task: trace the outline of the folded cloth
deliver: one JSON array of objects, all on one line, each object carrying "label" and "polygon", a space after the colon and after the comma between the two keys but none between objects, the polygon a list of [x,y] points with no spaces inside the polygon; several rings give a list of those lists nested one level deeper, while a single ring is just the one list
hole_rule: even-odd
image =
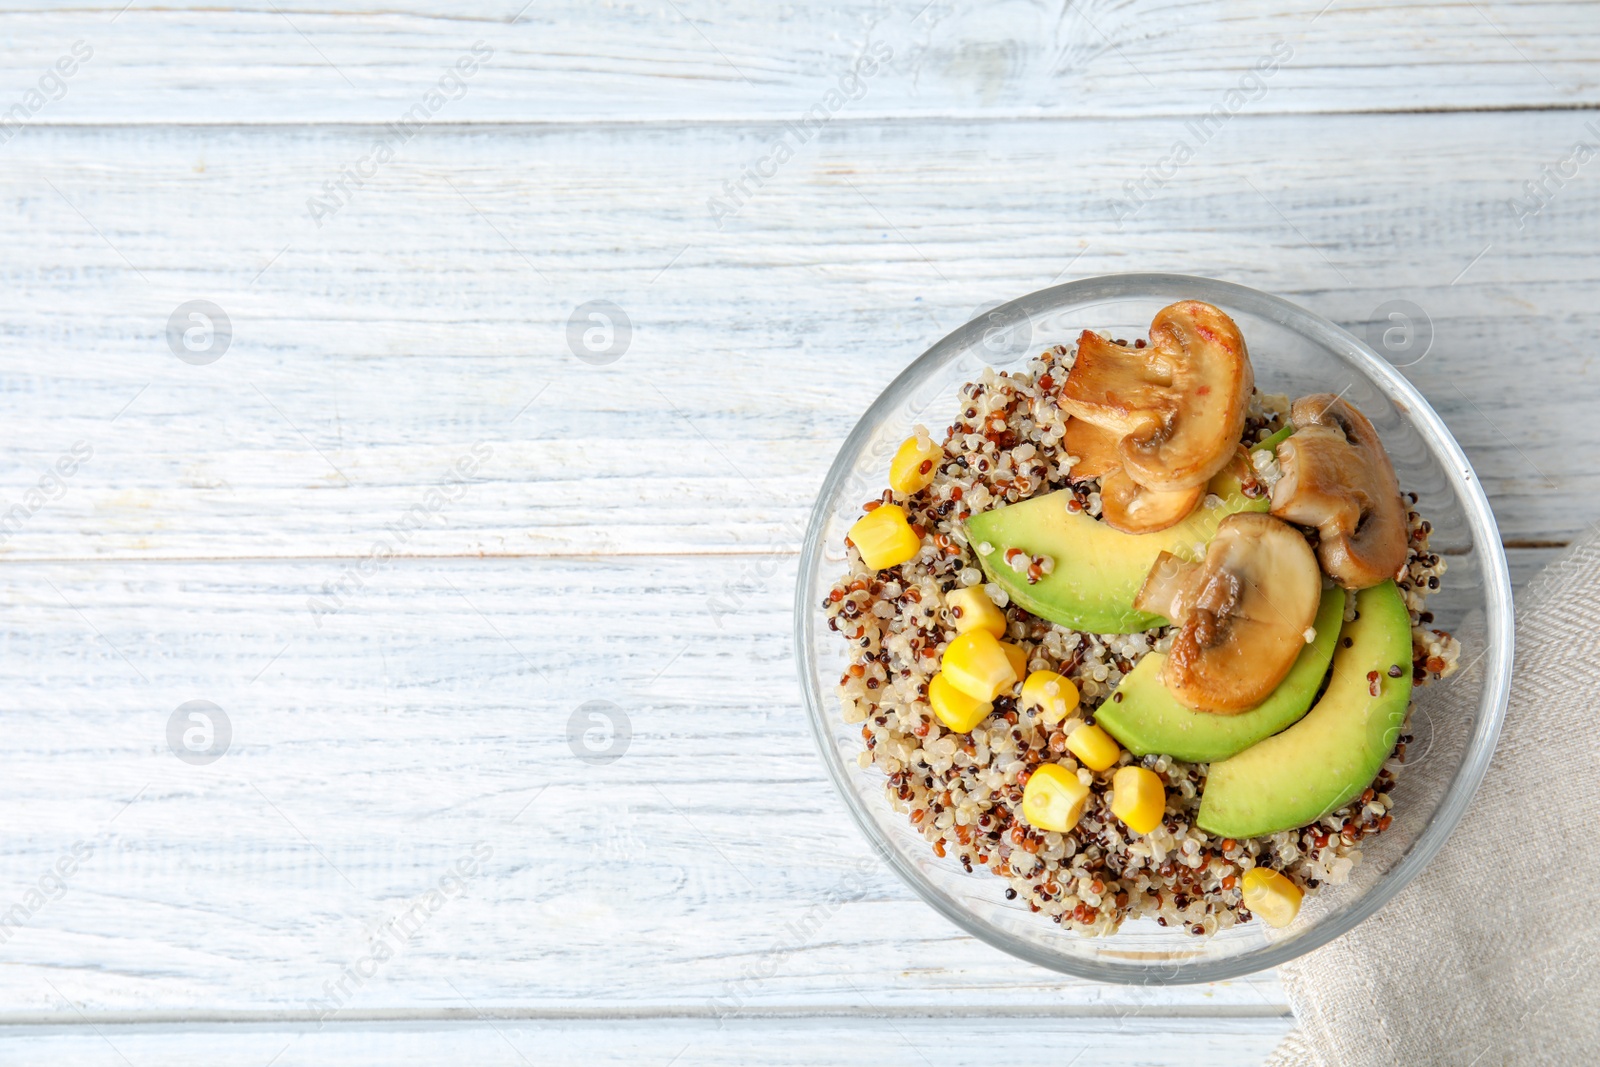
[{"label": "folded cloth", "polygon": [[1467,814],[1438,855],[1396,898],[1350,933],[1280,969],[1298,1026],[1269,1058],[1269,1067],[1450,1064],[1462,1067],[1600,1063],[1600,772],[1600,537],[1590,536],[1538,577],[1517,599],[1516,660],[1508,713],[1492,764]]}]

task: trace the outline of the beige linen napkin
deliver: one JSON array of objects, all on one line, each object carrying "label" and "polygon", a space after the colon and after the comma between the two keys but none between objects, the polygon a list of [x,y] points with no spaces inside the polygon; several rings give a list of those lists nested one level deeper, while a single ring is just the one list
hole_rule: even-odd
[{"label": "beige linen napkin", "polygon": [[1455,1065],[1600,1064],[1600,761],[1600,538],[1590,535],[1517,597],[1516,663],[1507,718],[1491,768],[1464,820],[1432,862],[1398,897],[1352,932],[1280,969],[1298,1025],[1269,1059],[1269,1067],[1349,1067],[1353,1065]]}]

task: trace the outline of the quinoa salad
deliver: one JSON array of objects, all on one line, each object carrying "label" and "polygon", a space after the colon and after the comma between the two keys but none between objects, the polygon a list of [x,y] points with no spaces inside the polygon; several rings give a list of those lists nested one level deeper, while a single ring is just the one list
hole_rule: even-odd
[{"label": "quinoa salad", "polygon": [[824,615],[849,652],[837,691],[845,723],[861,725],[860,768],[884,775],[884,795],[945,862],[1003,877],[1005,897],[1083,935],[1107,935],[1135,917],[1202,937],[1253,919],[1289,926],[1304,895],[1348,879],[1365,839],[1391,826],[1393,784],[1404,767],[1412,691],[1456,670],[1461,648],[1425,608],[1447,572],[1413,494],[1402,492],[1370,422],[1344,400],[1326,394],[1291,400],[1256,391],[1244,339],[1221,309],[1186,300],[1157,314],[1148,339],[1121,340],[1086,331],[1075,345],[1055,345],[1012,373],[989,370],[965,385],[942,433],[918,426],[896,453],[883,494],[866,502],[845,543],[848,567],[823,598]]}]

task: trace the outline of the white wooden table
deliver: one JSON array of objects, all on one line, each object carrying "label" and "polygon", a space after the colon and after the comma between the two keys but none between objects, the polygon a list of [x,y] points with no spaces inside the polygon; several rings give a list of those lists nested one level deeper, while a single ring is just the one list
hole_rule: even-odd
[{"label": "white wooden table", "polygon": [[[1237,1063],[1258,1060],[1291,1024],[1275,976],[1156,992],[1062,980],[961,936],[876,865],[824,778],[799,708],[789,631],[798,530],[833,452],[866,403],[908,360],[979,307],[1073,276],[1142,269],[1205,273],[1279,292],[1363,333],[1384,301],[1411,300],[1431,319],[1432,349],[1407,372],[1452,426],[1491,493],[1519,582],[1600,514],[1596,356],[1600,165],[1571,150],[1600,136],[1600,13],[1585,3],[977,2],[833,2],[805,7],[667,0],[628,3],[275,0],[248,8],[90,4],[5,3],[1,17],[4,198],[0,578],[3,589],[0,1059],[9,1064],[612,1063]],[[188,701],[211,701],[230,727],[220,759],[177,758],[168,725]],[[595,760],[568,727],[591,700],[620,708],[631,732]],[[569,344],[568,318],[593,299],[623,308],[632,332],[617,335]],[[196,299],[223,309],[232,335],[188,333],[168,320]],[[785,925],[810,914],[821,926],[799,939]]]}]

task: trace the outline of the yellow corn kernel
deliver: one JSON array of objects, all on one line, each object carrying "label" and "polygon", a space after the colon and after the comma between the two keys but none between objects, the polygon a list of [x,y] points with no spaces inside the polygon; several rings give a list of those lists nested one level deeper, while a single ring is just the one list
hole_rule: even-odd
[{"label": "yellow corn kernel", "polygon": [[953,731],[964,733],[969,732],[992,713],[994,707],[989,702],[977,700],[953,686],[941,671],[931,679],[928,686],[928,701],[935,714],[944,725]]},{"label": "yellow corn kernel", "polygon": [[1044,722],[1049,725],[1054,725],[1062,721],[1076,709],[1079,703],[1080,695],[1076,685],[1068,678],[1056,672],[1046,670],[1033,672],[1026,677],[1021,694],[1023,702],[1038,709]]},{"label": "yellow corn kernel", "polygon": [[983,586],[979,585],[950,591],[944,596],[958,634],[977,629],[986,630],[998,638],[1006,634],[1006,620],[1004,612],[990,599]]},{"label": "yellow corn kernel", "polygon": [[942,657],[941,668],[951,685],[978,701],[992,701],[1016,683],[1018,678],[1010,657],[995,636],[986,631],[976,630],[959,635],[950,642]]},{"label": "yellow corn kernel", "polygon": [[1022,811],[1024,820],[1035,829],[1064,833],[1074,828],[1081,817],[1089,794],[1089,787],[1080,782],[1075,774],[1056,764],[1042,764],[1032,771],[1024,788]]},{"label": "yellow corn kernel", "polygon": [[1105,731],[1097,725],[1086,724],[1076,728],[1067,736],[1066,746],[1082,765],[1096,772],[1104,771],[1116,764],[1121,751],[1116,741]]},{"label": "yellow corn kernel", "polygon": [[1028,655],[1027,651],[1018,645],[1006,642],[1000,642],[1000,646],[1012,668],[1018,681],[1024,681],[1027,675],[1027,667]]},{"label": "yellow corn kernel", "polygon": [[1141,834],[1150,832],[1162,822],[1165,810],[1165,792],[1160,776],[1146,768],[1138,766],[1126,766],[1115,772],[1112,782],[1113,797],[1111,806],[1113,814],[1132,830]]},{"label": "yellow corn kernel", "polygon": [[1289,879],[1278,872],[1267,868],[1255,867],[1243,874],[1241,889],[1244,905],[1271,926],[1280,928],[1288,926],[1297,915],[1303,896],[1303,891]]},{"label": "yellow corn kernel", "polygon": [[916,556],[921,544],[920,540],[908,523],[904,509],[897,505],[885,504],[866,514],[852,525],[847,536],[857,548],[867,566],[874,570],[881,570],[907,562]]},{"label": "yellow corn kernel", "polygon": [[914,436],[909,438],[900,446],[891,462],[889,479],[890,487],[897,493],[905,495],[916,493],[931,483],[939,465],[943,459],[942,447],[926,436]]}]

